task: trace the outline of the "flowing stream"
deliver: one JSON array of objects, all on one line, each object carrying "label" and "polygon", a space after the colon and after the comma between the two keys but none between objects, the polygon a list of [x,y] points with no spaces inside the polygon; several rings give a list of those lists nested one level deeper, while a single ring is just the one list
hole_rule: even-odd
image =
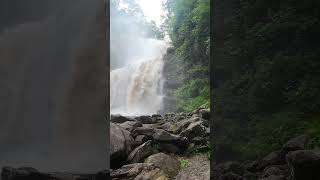
[{"label": "flowing stream", "polygon": [[150,39],[145,40],[148,49],[145,49],[145,53],[137,58],[129,60],[123,67],[111,71],[110,80],[110,100],[111,114],[132,115],[145,115],[157,113],[162,108],[163,86],[162,70],[163,68],[163,61],[162,57],[166,51],[167,45],[165,41]]}]

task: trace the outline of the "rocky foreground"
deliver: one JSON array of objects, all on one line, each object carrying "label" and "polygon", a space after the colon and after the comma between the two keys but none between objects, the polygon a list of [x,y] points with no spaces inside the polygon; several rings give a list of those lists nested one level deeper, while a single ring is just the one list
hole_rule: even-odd
[{"label": "rocky foreground", "polygon": [[260,159],[254,161],[234,162],[227,162],[216,165],[213,169],[212,174],[214,180],[320,180],[320,149],[306,149],[307,144],[312,141],[312,138],[306,135],[301,135],[288,141],[280,150],[272,152],[266,156]]},{"label": "rocky foreground", "polygon": [[111,156],[111,179],[118,180],[165,180],[174,179],[181,180],[185,179],[196,180],[209,180],[210,173],[209,160],[202,155],[195,155],[193,154],[209,147],[209,136],[210,132],[209,125],[209,115],[210,113],[208,109],[199,109],[191,113],[181,113],[177,114],[171,113],[163,116],[159,115],[132,117],[126,117],[119,115],[112,115],[111,120],[110,132]]}]

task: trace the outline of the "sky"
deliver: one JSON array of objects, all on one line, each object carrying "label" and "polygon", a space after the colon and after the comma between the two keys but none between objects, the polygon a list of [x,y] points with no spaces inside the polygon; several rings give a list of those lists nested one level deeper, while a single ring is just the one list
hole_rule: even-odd
[{"label": "sky", "polygon": [[146,17],[147,20],[150,21],[152,20],[156,22],[157,25],[160,25],[161,23],[161,15],[164,15],[164,12],[162,4],[163,0],[136,0],[140,6],[143,12]]}]

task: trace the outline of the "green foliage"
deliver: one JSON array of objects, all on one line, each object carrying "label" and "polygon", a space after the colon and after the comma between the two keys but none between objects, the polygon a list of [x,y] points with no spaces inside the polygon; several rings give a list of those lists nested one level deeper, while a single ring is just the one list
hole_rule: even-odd
[{"label": "green foliage", "polygon": [[207,79],[192,79],[184,84],[175,91],[175,95],[180,99],[178,106],[182,108],[183,110],[187,111],[191,111],[200,106],[209,103],[209,84]]},{"label": "green foliage", "polygon": [[181,85],[176,89],[174,93],[178,100],[178,105],[181,110],[187,111],[191,111],[200,106],[203,105],[209,106],[209,56],[208,51],[210,39],[209,32],[209,25],[210,21],[209,12],[209,0],[192,0],[188,1],[182,0],[168,0],[165,5],[167,13],[167,18],[165,23],[167,23],[167,30],[172,42],[174,49],[174,58],[171,60],[177,62],[170,64],[175,66],[176,71],[180,71],[175,78],[179,80]]},{"label": "green foliage", "polygon": [[[223,119],[218,126],[215,139],[216,143],[225,145],[236,152],[237,156],[244,159],[259,157],[279,148],[290,138],[303,133],[311,134],[314,140],[311,146],[319,146],[320,128],[319,116],[320,108],[320,50],[317,44],[320,39],[318,33],[320,29],[320,22],[319,17],[313,10],[319,11],[319,5],[312,1],[261,1],[256,2],[244,0],[232,13],[228,14],[228,19],[219,28],[226,30],[222,33],[217,32],[220,40],[215,47],[218,54],[214,64],[215,86],[212,91],[215,116]],[[223,2],[221,7],[227,6]]]},{"label": "green foliage", "polygon": [[189,160],[187,159],[181,159],[179,160],[181,168],[185,168],[189,163]]}]

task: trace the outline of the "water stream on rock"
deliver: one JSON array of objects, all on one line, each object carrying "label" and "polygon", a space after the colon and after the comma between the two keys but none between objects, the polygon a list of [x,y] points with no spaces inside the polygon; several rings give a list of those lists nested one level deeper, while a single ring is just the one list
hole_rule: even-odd
[{"label": "water stream on rock", "polygon": [[157,113],[162,108],[163,86],[162,70],[163,66],[163,61],[162,56],[165,52],[168,44],[164,41],[150,39],[144,39],[147,49],[145,49],[143,53],[135,59],[131,59],[130,62],[125,63],[123,67],[118,68],[111,71],[110,80],[110,100],[111,114],[134,115],[144,115]]}]

